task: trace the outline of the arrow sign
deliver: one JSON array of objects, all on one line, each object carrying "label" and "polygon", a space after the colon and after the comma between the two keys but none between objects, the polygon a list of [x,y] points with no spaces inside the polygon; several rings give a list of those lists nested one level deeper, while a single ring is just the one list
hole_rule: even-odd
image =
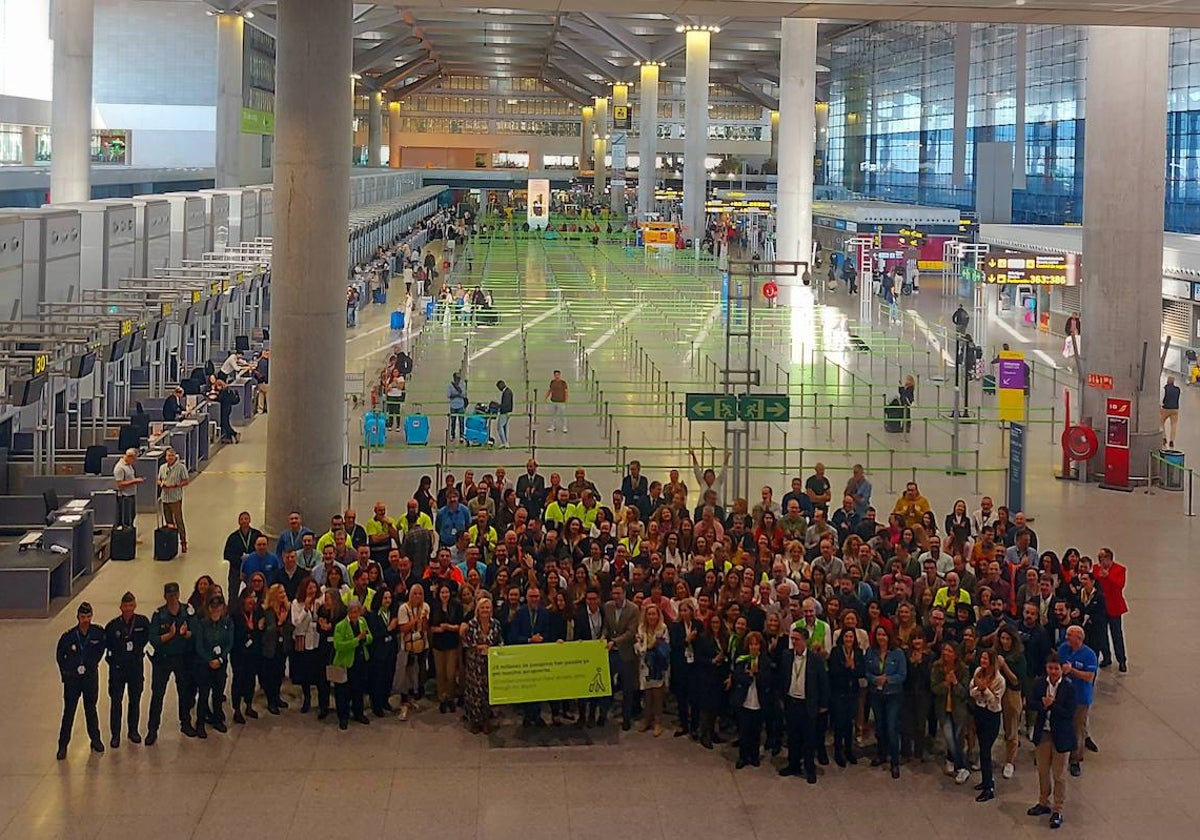
[{"label": "arrow sign", "polygon": [[718,394],[689,393],[685,394],[685,412],[688,419],[694,421],[727,421],[737,419],[738,413],[737,397],[730,395]]},{"label": "arrow sign", "polygon": [[790,400],[787,395],[777,394],[756,395],[743,395],[739,400],[739,418],[748,422],[786,422],[790,416]]}]

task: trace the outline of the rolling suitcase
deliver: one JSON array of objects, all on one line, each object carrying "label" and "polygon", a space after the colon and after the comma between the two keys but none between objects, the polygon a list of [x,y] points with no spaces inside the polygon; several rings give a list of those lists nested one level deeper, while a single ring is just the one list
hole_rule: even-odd
[{"label": "rolling suitcase", "polygon": [[135,559],[137,546],[137,532],[135,526],[114,526],[111,531],[110,548],[109,556],[112,561],[131,561]]},{"label": "rolling suitcase", "polygon": [[891,433],[900,433],[903,429],[905,414],[905,409],[900,403],[898,399],[894,398],[885,408],[884,415],[885,415],[884,426],[885,431]]},{"label": "rolling suitcase", "polygon": [[430,424],[427,416],[419,414],[407,415],[404,421],[404,431],[406,443],[411,446],[421,446],[429,444]]},{"label": "rolling suitcase", "polygon": [[390,316],[390,328],[394,331],[400,331],[404,329],[405,323],[405,312],[396,310],[392,312]]},{"label": "rolling suitcase", "polygon": [[386,445],[387,417],[386,412],[378,411],[369,411],[364,414],[363,423],[363,434],[364,444],[369,447],[382,447]]},{"label": "rolling suitcase", "polygon": [[160,525],[154,531],[154,561],[172,561],[178,555],[180,542],[177,529],[173,526]]},{"label": "rolling suitcase", "polygon": [[486,445],[490,439],[489,419],[486,415],[478,414],[472,414],[465,417],[463,436],[467,445],[480,446]]}]

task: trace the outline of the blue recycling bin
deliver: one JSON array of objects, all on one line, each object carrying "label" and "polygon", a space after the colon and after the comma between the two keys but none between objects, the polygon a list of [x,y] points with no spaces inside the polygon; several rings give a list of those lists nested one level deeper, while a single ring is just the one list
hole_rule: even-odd
[{"label": "blue recycling bin", "polygon": [[1181,491],[1185,489],[1185,452],[1163,448],[1160,452],[1162,462],[1160,467],[1161,471],[1160,479],[1162,487],[1167,490],[1176,491]]}]

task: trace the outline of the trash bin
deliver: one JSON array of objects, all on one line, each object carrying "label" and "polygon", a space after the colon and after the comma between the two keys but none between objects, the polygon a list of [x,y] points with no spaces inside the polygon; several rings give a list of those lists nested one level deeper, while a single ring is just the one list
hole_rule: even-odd
[{"label": "trash bin", "polygon": [[1177,450],[1164,449],[1159,452],[1161,460],[1160,466],[1161,474],[1161,485],[1164,489],[1174,491],[1183,491],[1185,487],[1185,453]]}]

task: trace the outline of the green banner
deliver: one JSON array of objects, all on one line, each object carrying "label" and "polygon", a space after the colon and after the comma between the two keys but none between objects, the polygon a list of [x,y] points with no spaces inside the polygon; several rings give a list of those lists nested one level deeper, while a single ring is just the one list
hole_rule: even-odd
[{"label": "green banner", "polygon": [[572,642],[490,647],[488,654],[489,702],[493,705],[500,705],[568,699],[606,697],[611,695],[608,652],[604,641],[580,641]]},{"label": "green banner", "polygon": [[265,135],[273,135],[275,128],[275,117],[272,112],[259,110],[243,107],[241,118],[241,133],[247,133]]}]

